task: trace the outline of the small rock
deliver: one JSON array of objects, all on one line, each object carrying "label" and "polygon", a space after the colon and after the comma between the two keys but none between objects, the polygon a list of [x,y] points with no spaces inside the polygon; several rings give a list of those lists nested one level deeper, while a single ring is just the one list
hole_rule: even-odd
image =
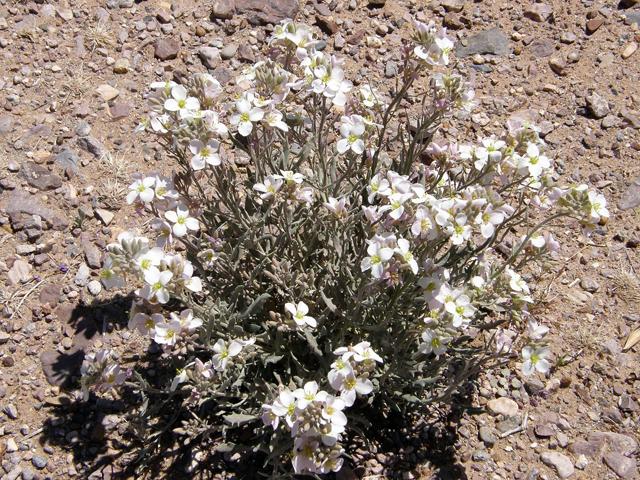
[{"label": "small rock", "polygon": [[220,52],[220,56],[224,59],[228,59],[232,58],[236,55],[237,49],[238,48],[236,44],[227,44]]},{"label": "small rock", "polygon": [[102,264],[101,257],[102,257],[102,253],[99,248],[92,244],[87,244],[84,249],[85,256],[88,266],[93,269],[97,269],[101,268]]},{"label": "small rock", "polygon": [[113,69],[114,73],[121,74],[125,74],[129,71],[130,65],[129,59],[121,58],[116,60],[113,66]]},{"label": "small rock", "polygon": [[198,55],[200,59],[205,67],[211,69],[215,69],[219,64],[221,60],[221,57],[219,49],[212,47],[201,47],[198,51]]},{"label": "small rock", "polygon": [[555,44],[553,40],[549,39],[539,39],[532,42],[529,47],[529,51],[531,55],[537,58],[543,58],[551,56],[555,50]]},{"label": "small rock", "polygon": [[493,399],[488,402],[487,406],[490,411],[495,414],[500,414],[506,417],[512,417],[518,414],[519,408],[517,403],[513,400],[509,398],[505,397],[500,397],[502,398]]},{"label": "small rock", "polygon": [[604,456],[604,461],[616,474],[622,478],[636,478],[637,471],[635,459],[628,458],[618,453],[610,453]]},{"label": "small rock", "polygon": [[444,0],[441,2],[441,6],[448,12],[453,12],[458,13],[462,11],[465,5],[465,4],[464,0]]},{"label": "small rock", "polygon": [[98,208],[94,210],[95,214],[100,221],[106,226],[109,226],[112,221],[114,217],[114,214],[107,210]]},{"label": "small rock", "polygon": [[582,454],[590,456],[600,456],[608,446],[610,452],[619,453],[626,456],[634,453],[637,449],[638,445],[635,439],[627,435],[610,432],[592,432],[588,437],[586,441],[581,439],[574,442],[568,448],[571,453],[578,454]]},{"label": "small rock", "polygon": [[28,184],[41,190],[53,190],[62,187],[62,179],[56,175],[53,174],[46,168],[33,162],[27,162],[21,166],[20,172],[20,176],[27,181]]},{"label": "small rock", "polygon": [[492,447],[496,444],[498,440],[496,436],[491,428],[487,426],[484,426],[479,429],[479,434],[480,438],[488,448]]},{"label": "small rock", "polygon": [[218,0],[213,4],[212,13],[213,18],[230,19],[234,17],[235,11],[235,5],[234,0]]},{"label": "small rock", "polygon": [[17,409],[15,405],[13,404],[8,404],[3,407],[3,412],[11,419],[17,419],[19,414]]},{"label": "small rock", "polygon": [[180,44],[176,41],[172,39],[159,39],[156,41],[154,53],[155,57],[163,61],[177,58],[178,54],[180,50]]},{"label": "small rock", "polygon": [[109,153],[102,143],[93,136],[89,135],[89,136],[78,138],[76,142],[79,147],[84,150],[90,153],[95,157],[99,159],[99,158],[106,157]]},{"label": "small rock", "polygon": [[592,278],[586,277],[582,279],[580,284],[583,289],[584,290],[591,293],[594,293],[598,291],[600,287],[599,283],[594,279]]},{"label": "small rock", "polygon": [[129,104],[117,104],[110,108],[110,113],[113,119],[117,121],[125,118],[129,116],[129,115],[133,109],[133,105]]},{"label": "small rock", "polygon": [[605,19],[600,17],[601,18],[596,18],[588,21],[586,27],[587,33],[591,35],[592,34],[596,32],[602,25],[604,23]]},{"label": "small rock", "polygon": [[463,58],[479,54],[483,54],[504,55],[510,53],[509,40],[498,27],[479,33],[466,39],[467,43],[465,47],[460,41],[456,48],[456,57]]},{"label": "small rock", "polygon": [[388,78],[393,78],[397,76],[398,72],[397,64],[393,61],[389,60],[391,61],[388,61],[385,67],[385,77]]},{"label": "small rock", "polygon": [[18,451],[18,447],[14,439],[10,437],[10,438],[7,439],[6,446],[6,452],[8,453],[12,453]]},{"label": "small rock", "polygon": [[555,468],[557,472],[559,477],[563,479],[570,477],[575,471],[574,467],[570,459],[566,456],[562,454],[555,452],[544,452],[541,456],[541,461],[547,465]]},{"label": "small rock", "polygon": [[567,435],[561,432],[558,432],[556,436],[557,439],[559,444],[562,448],[565,448],[567,446],[568,442],[569,439]]},{"label": "small rock", "polygon": [[367,33],[366,29],[359,29],[352,35],[346,39],[346,42],[351,45],[357,45],[361,43],[364,38],[365,34]]},{"label": "small rock", "polygon": [[40,470],[44,469],[47,465],[48,461],[45,457],[38,455],[34,455],[32,459],[32,462],[35,467]]},{"label": "small rock", "polygon": [[638,44],[634,42],[633,42],[626,46],[622,53],[622,58],[625,59],[629,58],[629,57],[635,53],[638,48]]},{"label": "small rock", "polygon": [[84,263],[82,263],[79,268],[75,276],[74,283],[79,286],[85,286],[88,284],[90,276],[90,270],[88,266]]},{"label": "small rock", "polygon": [[487,450],[482,449],[478,449],[473,452],[472,457],[473,461],[478,462],[484,462],[489,460],[490,456]]},{"label": "small rock", "polygon": [[544,22],[550,17],[553,12],[552,6],[540,3],[534,3],[525,10],[524,16],[533,20],[537,22]]},{"label": "small rock", "polygon": [[549,61],[549,65],[552,70],[557,74],[561,76],[565,76],[567,74],[566,69],[566,63],[562,58],[558,57],[552,57]]},{"label": "small rock", "polygon": [[22,480],[35,480],[37,476],[37,473],[33,468],[29,467],[25,467],[22,473]]},{"label": "small rock", "polygon": [[337,50],[341,50],[346,45],[346,41],[339,33],[335,36],[334,41],[334,48]]},{"label": "small rock", "polygon": [[535,429],[534,430],[536,436],[542,438],[548,438],[553,436],[554,432],[553,428],[549,425],[547,424],[543,424],[545,425],[536,425]]},{"label": "small rock", "polygon": [[639,406],[633,398],[628,395],[622,395],[618,401],[618,405],[621,410],[629,412],[633,412],[638,410]]},{"label": "small rock", "polygon": [[8,285],[18,285],[22,278],[30,278],[32,268],[30,264],[22,260],[16,260],[11,268],[7,274],[8,276]]},{"label": "small rock", "polygon": [[[78,170],[79,159],[78,155],[72,150],[64,146],[60,151],[56,157],[56,163],[60,164],[64,170],[65,169],[70,168],[76,174]],[[86,123],[85,121],[80,123]]]},{"label": "small rock", "polygon": [[102,290],[102,286],[100,282],[96,280],[93,280],[88,283],[87,288],[89,292],[91,295],[96,296],[100,294]]},{"label": "small rock", "polygon": [[107,84],[103,84],[98,87],[96,91],[101,97],[105,101],[109,101],[114,99],[120,94],[119,90]]},{"label": "small rock", "polygon": [[88,122],[84,121],[80,121],[76,127],[75,132],[77,136],[82,137],[89,135],[90,131],[91,131],[91,127]]},{"label": "small rock", "polygon": [[608,102],[598,94],[594,92],[586,97],[587,107],[592,114],[597,118],[603,118],[607,116],[611,111]]},{"label": "small rock", "polygon": [[197,26],[195,32],[196,36],[200,37],[204,37],[206,34],[206,30],[201,26]]},{"label": "small rock", "polygon": [[570,44],[574,43],[577,39],[576,35],[570,32],[566,32],[562,34],[561,38],[561,42],[566,44]]},{"label": "small rock", "polygon": [[496,429],[501,433],[505,433],[515,429],[519,427],[522,423],[522,419],[518,415],[513,417],[509,417],[496,425]]},{"label": "small rock", "polygon": [[252,49],[249,45],[245,44],[241,44],[238,49],[238,55],[240,60],[253,63],[254,61],[255,63],[255,57],[254,53]]},{"label": "small rock", "polygon": [[164,10],[160,10],[156,15],[156,19],[162,24],[166,24],[170,23],[172,19],[172,15],[166,11]]},{"label": "small rock", "polygon": [[581,470],[583,470],[588,466],[589,462],[585,455],[581,454],[578,458],[576,462],[575,467]]},{"label": "small rock", "polygon": [[13,120],[11,117],[7,116],[0,116],[0,135],[4,135],[10,132],[12,128],[13,124]]},{"label": "small rock", "polygon": [[297,0],[272,0],[268,1],[254,0],[235,0],[235,11],[238,15],[242,15],[250,24],[255,25],[277,24],[286,19],[295,19],[300,9],[300,2]]}]

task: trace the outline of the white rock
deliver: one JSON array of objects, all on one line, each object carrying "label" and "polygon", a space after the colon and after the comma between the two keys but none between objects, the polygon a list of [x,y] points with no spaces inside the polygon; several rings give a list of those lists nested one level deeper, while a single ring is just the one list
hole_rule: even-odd
[{"label": "white rock", "polygon": [[109,101],[115,99],[120,94],[119,90],[107,84],[103,84],[98,87],[96,91],[101,97],[105,101]]},{"label": "white rock", "polygon": [[495,414],[500,414],[511,417],[517,415],[519,410],[518,404],[513,400],[509,398],[505,397],[500,397],[502,398],[493,399],[488,402],[487,406],[490,411]]},{"label": "white rock", "polygon": [[18,447],[13,438],[8,438],[6,444],[6,452],[8,453],[12,453],[18,451]]},{"label": "white rock", "polygon": [[79,267],[74,280],[75,284],[79,286],[85,286],[89,283],[90,271],[89,267],[84,263]]},{"label": "white rock", "polygon": [[100,282],[95,280],[92,280],[92,281],[88,283],[87,288],[90,294],[94,296],[97,296],[102,290],[102,286]]},{"label": "white rock", "polygon": [[540,457],[543,463],[547,465],[555,468],[559,477],[563,479],[567,478],[574,474],[575,470],[570,458],[562,454],[555,452],[544,452]]},{"label": "white rock", "polygon": [[581,454],[576,462],[575,467],[581,470],[583,470],[588,466],[589,462],[585,455]]}]

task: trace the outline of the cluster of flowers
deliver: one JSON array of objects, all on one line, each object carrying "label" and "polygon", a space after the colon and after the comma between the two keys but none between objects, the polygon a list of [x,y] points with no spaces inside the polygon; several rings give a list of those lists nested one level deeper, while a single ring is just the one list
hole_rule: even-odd
[{"label": "cluster of flowers", "polygon": [[110,362],[112,356],[109,350],[103,349],[87,354],[84,359],[81,368],[81,387],[83,394],[84,401],[88,401],[90,394],[90,389],[94,388],[97,390],[107,390],[123,383],[126,378],[130,375],[130,372],[122,372],[120,366],[114,362]]},{"label": "cluster of flowers", "polygon": [[303,387],[295,390],[283,389],[272,403],[263,405],[263,422],[275,430],[283,423],[294,438],[293,458],[292,463],[296,473],[316,473],[321,474],[340,470],[344,459],[340,458],[344,451],[338,443],[348,421],[343,410],[353,405],[358,394],[367,395],[373,391],[373,383],[367,378],[375,368],[377,362],[382,363],[382,359],[371,349],[367,341],[354,346],[339,348],[333,353],[340,357],[331,367],[328,377],[328,382],[339,394],[338,398],[320,389],[316,381],[308,382]]}]

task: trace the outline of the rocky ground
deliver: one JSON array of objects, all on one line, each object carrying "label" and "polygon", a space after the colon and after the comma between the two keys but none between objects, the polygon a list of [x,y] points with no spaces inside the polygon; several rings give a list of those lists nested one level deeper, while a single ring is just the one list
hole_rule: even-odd
[{"label": "rocky ground", "polygon": [[[117,474],[128,461],[123,402],[78,403],[77,369],[85,350],[104,345],[129,358],[144,347],[121,323],[127,300],[114,298],[97,280],[105,245],[138,221],[123,201],[131,172],[172,169],[158,144],[132,132],[146,109],[143,97],[149,82],[209,69],[230,93],[243,66],[259,58],[272,25],[289,16],[316,26],[324,49],[344,56],[356,84],[366,79],[384,90],[397,73],[400,40],[409,36],[413,19],[442,23],[459,37],[456,70],[474,77],[481,104],[472,115],[453,119],[443,127],[442,136],[467,140],[501,132],[510,115],[524,116],[540,126],[562,181],[585,183],[600,190],[611,204],[611,220],[587,241],[570,225],[557,230],[563,248],[555,271],[530,273],[537,279],[535,316],[552,330],[555,360],[563,358],[547,377],[522,379],[517,363],[488,373],[478,380],[477,394],[471,403],[486,409],[486,413],[442,416],[415,438],[396,438],[371,450],[356,450],[338,479],[368,478],[577,479],[638,478],[640,345],[622,349],[640,326],[640,285],[634,268],[639,268],[640,146],[640,6],[636,0],[562,0],[533,3],[502,0],[335,0],[331,2],[227,0],[199,1],[0,0],[0,298],[3,316],[0,334],[0,479],[135,478]],[[185,477],[183,465],[164,464],[157,478]],[[217,472],[236,470],[229,458],[215,467]]]}]

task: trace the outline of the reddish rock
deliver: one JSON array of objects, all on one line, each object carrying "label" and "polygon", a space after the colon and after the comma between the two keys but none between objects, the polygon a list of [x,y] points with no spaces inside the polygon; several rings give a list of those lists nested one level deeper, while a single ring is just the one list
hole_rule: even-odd
[{"label": "reddish rock", "polygon": [[607,449],[611,452],[615,453],[619,453],[623,455],[631,455],[638,449],[637,442],[631,437],[626,435],[608,432],[594,432],[588,436],[587,440],[579,440],[569,446],[569,451],[577,455],[582,454],[589,456],[601,456]]},{"label": "reddish rock", "polygon": [[366,29],[361,29],[357,31],[351,36],[346,39],[347,43],[351,45],[357,45],[362,42],[363,39],[366,33]]},{"label": "reddish rock", "polygon": [[110,108],[111,117],[115,120],[120,120],[126,118],[130,114],[133,109],[133,105],[127,104],[118,104]]},{"label": "reddish rock", "polygon": [[177,58],[177,56],[180,50],[180,46],[178,42],[172,39],[158,39],[155,45],[155,51],[154,53],[155,57],[163,61]]},{"label": "reddish rock", "polygon": [[28,184],[41,190],[51,190],[56,189],[62,186],[62,179],[56,175],[52,174],[49,170],[33,162],[28,162],[23,164],[20,171],[20,176],[27,181]]},{"label": "reddish rock", "polygon": [[605,20],[604,18],[594,18],[596,19],[589,20],[586,27],[587,31],[588,34],[592,34],[594,33],[601,27]]},{"label": "reddish rock", "polygon": [[628,458],[618,453],[611,453],[604,456],[604,461],[619,477],[627,479],[636,478],[637,469],[636,468],[636,462],[634,459]]},{"label": "reddish rock", "polygon": [[319,15],[316,15],[316,23],[321,30],[326,33],[330,35],[336,34],[340,30],[337,24],[329,19]]},{"label": "reddish rock", "polygon": [[548,5],[540,3],[536,3],[525,9],[524,16],[533,20],[537,22],[543,22],[547,20],[553,12],[552,7]]},{"label": "reddish rock", "polygon": [[249,45],[245,44],[241,44],[238,49],[238,55],[241,60],[253,63],[254,61],[255,63],[255,57],[254,53],[252,49]]}]

